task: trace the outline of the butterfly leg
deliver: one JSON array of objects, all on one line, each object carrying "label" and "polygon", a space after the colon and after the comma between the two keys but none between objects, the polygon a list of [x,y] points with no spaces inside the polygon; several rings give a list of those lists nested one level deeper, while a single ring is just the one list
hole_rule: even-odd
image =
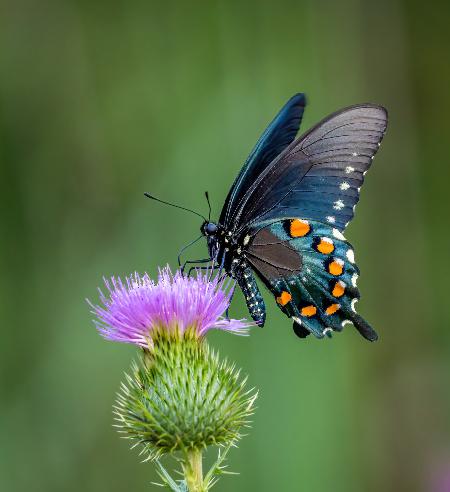
[{"label": "butterfly leg", "polygon": [[228,307],[227,308],[225,314],[227,321],[231,320],[230,319],[229,314],[229,310],[232,300],[234,296],[235,290],[235,288],[233,288],[229,301]]},{"label": "butterfly leg", "polygon": [[[181,272],[183,276],[185,271],[187,265],[196,264],[202,264],[210,262],[213,259],[209,258],[203,258],[205,259],[195,260],[186,260],[181,267]],[[195,267],[193,267],[188,271],[190,271],[193,269],[195,269]]]},{"label": "butterfly leg", "polygon": [[[219,279],[221,275],[224,268],[226,254],[225,252],[222,256],[222,260],[221,261],[218,275],[219,277]],[[225,274],[226,276],[226,273]]]},{"label": "butterfly leg", "polygon": [[193,266],[189,269],[187,277],[188,276],[189,278],[192,272],[192,271],[197,270],[208,272],[210,271],[213,272],[219,268],[219,266],[217,265],[213,265],[211,266],[204,266],[196,267],[198,266]]},{"label": "butterfly leg", "polygon": [[[181,249],[179,252],[177,259],[178,261],[178,265],[181,269],[181,257],[184,251],[201,239],[203,236],[204,235],[200,235],[200,236],[183,247]],[[183,272],[183,269],[182,270]]]},{"label": "butterfly leg", "polygon": [[[223,273],[219,278],[218,282],[220,283],[221,282],[228,276],[230,276],[226,273]],[[218,266],[215,267],[218,268]],[[231,276],[230,278],[232,278]]]}]

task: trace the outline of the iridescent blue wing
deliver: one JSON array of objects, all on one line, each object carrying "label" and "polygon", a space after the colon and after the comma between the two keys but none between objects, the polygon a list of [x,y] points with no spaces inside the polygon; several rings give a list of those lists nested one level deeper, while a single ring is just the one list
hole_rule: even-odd
[{"label": "iridescent blue wing", "polygon": [[233,211],[243,199],[252,184],[283,150],[292,143],[296,136],[301,122],[306,102],[304,94],[298,93],[291,98],[283,107],[258,140],[254,148],[245,163],[231,188],[223,207],[219,223],[224,225],[228,223],[228,218]]},{"label": "iridescent blue wing", "polygon": [[364,319],[355,312],[355,303],[360,298],[356,283],[359,271],[355,263],[353,249],[338,229],[316,221],[294,219],[274,223],[258,231],[253,238],[247,252],[247,260],[253,269],[275,296],[277,303],[283,312],[294,321],[294,331],[302,338],[312,333],[318,338],[331,335],[332,331],[341,331],[345,323],[352,323],[362,336],[371,341],[378,339],[376,333]]},{"label": "iridescent blue wing", "polygon": [[331,224],[342,232],[354,215],[354,208],[359,199],[359,192],[364,180],[365,175],[380,144],[387,126],[387,111],[378,105],[364,104],[344,109],[326,118],[304,135],[293,142],[251,183],[245,196],[229,214],[226,228],[238,236],[245,231],[259,227],[281,219],[299,217]]}]

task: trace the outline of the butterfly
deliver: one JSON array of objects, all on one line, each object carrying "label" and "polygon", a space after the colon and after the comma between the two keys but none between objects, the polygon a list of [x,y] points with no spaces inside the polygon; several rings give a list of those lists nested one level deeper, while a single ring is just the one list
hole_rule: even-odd
[{"label": "butterfly", "polygon": [[210,257],[234,279],[242,290],[252,319],[262,327],[266,321],[266,307],[255,278],[260,279],[272,294],[281,311],[293,320],[294,332],[302,339],[311,333],[318,338],[331,337],[333,331],[341,331],[345,323],[351,323],[366,340],[374,341],[379,337],[371,326],[356,312],[355,305],[360,296],[357,285],[359,270],[355,263],[353,246],[344,238],[343,232],[353,217],[363,181],[384,136],[387,125],[387,110],[381,106],[370,104],[361,104],[342,109],[330,115],[300,137],[296,139],[306,104],[305,95],[299,92],[287,102],[261,136],[231,187],[217,223],[205,220],[200,230],[206,238]]}]

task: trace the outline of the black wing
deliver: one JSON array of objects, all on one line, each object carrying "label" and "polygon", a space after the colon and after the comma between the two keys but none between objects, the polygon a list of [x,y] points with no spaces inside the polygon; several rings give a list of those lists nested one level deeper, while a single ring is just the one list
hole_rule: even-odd
[{"label": "black wing", "polygon": [[291,98],[283,107],[261,136],[255,146],[245,163],[231,188],[224,205],[219,221],[222,224],[227,223],[230,214],[242,200],[247,193],[250,187],[266,168],[296,137],[301,121],[306,103],[305,94],[299,93]]},{"label": "black wing", "polygon": [[291,143],[286,149],[267,166],[257,178],[252,175],[252,179],[239,186],[246,191],[246,195],[235,201],[227,216],[227,222],[222,223],[226,229],[236,234],[263,226],[278,220],[296,217],[328,223],[343,231],[354,215],[354,208],[359,199],[359,191],[367,171],[384,135],[387,124],[387,111],[382,107],[369,104],[363,104],[344,109],[329,116],[300,138]]}]

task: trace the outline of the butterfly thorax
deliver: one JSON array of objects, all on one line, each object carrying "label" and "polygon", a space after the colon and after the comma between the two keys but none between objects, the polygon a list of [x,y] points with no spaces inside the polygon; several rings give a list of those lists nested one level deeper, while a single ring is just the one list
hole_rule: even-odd
[{"label": "butterfly thorax", "polygon": [[215,259],[216,263],[224,268],[224,269],[231,277],[235,278],[238,270],[242,270],[246,265],[246,258],[245,254],[246,246],[243,241],[238,240],[231,231],[227,231],[224,227],[219,224],[207,221],[201,227],[202,234],[206,237],[210,258]]},{"label": "butterfly thorax", "polygon": [[222,225],[209,222],[205,222],[201,228],[202,234],[206,237],[207,241],[210,258],[214,259],[216,264],[223,268],[228,275],[236,280],[244,295],[251,316],[254,321],[262,327],[265,321],[265,308],[264,301],[260,292],[255,278],[247,260],[247,255],[251,240],[250,236],[243,234],[238,236],[227,230]]}]

